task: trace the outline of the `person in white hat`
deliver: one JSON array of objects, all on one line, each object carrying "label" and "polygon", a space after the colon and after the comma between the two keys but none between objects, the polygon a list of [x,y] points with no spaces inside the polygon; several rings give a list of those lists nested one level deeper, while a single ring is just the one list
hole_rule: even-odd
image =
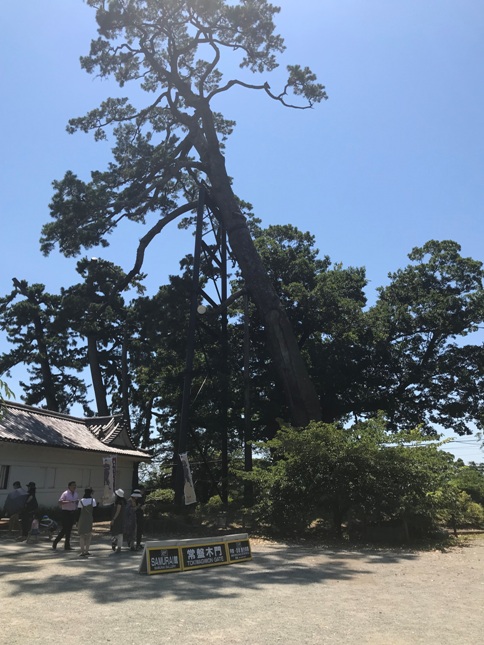
[{"label": "person in white hat", "polygon": [[123,535],[124,513],[126,502],[123,489],[117,489],[115,492],[115,496],[113,517],[110,524],[110,529],[112,537],[112,549],[117,553],[121,552],[121,548],[123,543]]}]

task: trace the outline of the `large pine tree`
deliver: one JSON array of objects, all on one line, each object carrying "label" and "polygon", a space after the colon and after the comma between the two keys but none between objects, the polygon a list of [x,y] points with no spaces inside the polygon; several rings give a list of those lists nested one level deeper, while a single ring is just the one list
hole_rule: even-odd
[{"label": "large pine tree", "polygon": [[[246,71],[259,75],[276,69],[276,55],[284,49],[282,38],[274,33],[274,15],[280,10],[263,0],[245,0],[235,3],[218,0],[86,0],[96,11],[99,37],[91,43],[90,54],[80,60],[84,69],[101,77],[114,77],[121,87],[129,83],[138,83],[151,99],[142,107],[134,107],[128,98],[109,98],[85,116],[70,121],[70,130],[93,131],[97,139],[105,138],[107,129],[113,128],[116,139],[112,162],[106,171],[93,171],[91,181],[86,184],[69,171],[55,186],[56,190],[51,207],[52,221],[43,227],[42,248],[46,254],[57,244],[65,255],[75,255],[83,247],[107,244],[106,237],[124,217],[141,223],[156,220],[140,244],[132,274],[140,270],[144,248],[168,221],[192,209],[198,186],[204,181],[227,234],[232,251],[240,267],[247,288],[260,313],[278,378],[283,388],[293,423],[302,425],[321,416],[320,404],[287,316],[255,247],[226,169],[222,143],[235,125],[211,109],[212,99],[236,86],[263,92],[273,100],[290,107],[307,108],[327,97],[325,91],[308,68],[289,66],[287,82],[280,93],[274,93],[265,79],[255,84],[247,78]],[[241,69],[240,78],[224,79],[221,70],[226,58],[237,58]]]}]

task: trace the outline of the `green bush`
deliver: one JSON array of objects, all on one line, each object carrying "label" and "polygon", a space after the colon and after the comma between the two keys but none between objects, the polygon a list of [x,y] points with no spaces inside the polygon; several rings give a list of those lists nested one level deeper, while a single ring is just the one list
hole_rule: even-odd
[{"label": "green bush", "polygon": [[204,504],[200,506],[206,513],[211,514],[216,514],[224,510],[224,505],[219,495],[214,495]]},{"label": "green bush", "polygon": [[174,491],[170,489],[158,489],[151,492],[146,498],[144,510],[146,516],[151,519],[158,519],[166,512],[173,510],[174,502]]},{"label": "green bush", "polygon": [[149,493],[146,498],[146,502],[156,501],[169,504],[174,502],[174,491],[171,489],[158,489]]},{"label": "green bush", "polygon": [[463,525],[464,527],[480,529],[484,528],[484,507],[480,504],[476,502],[469,501],[463,521]]},{"label": "green bush", "polygon": [[302,534],[323,519],[331,518],[334,533],[341,538],[346,522],[352,521],[363,527],[382,525],[389,522],[402,527],[406,539],[423,535],[435,529],[437,518],[437,506],[432,496],[449,481],[453,473],[452,455],[438,450],[439,444],[431,443],[417,431],[394,434],[387,433],[383,416],[346,428],[335,424],[311,423],[305,428],[282,427],[273,440],[261,445],[265,458],[256,464],[252,478],[259,491],[259,500],[253,511],[258,525],[278,534]]},{"label": "green bush", "polygon": [[456,472],[455,481],[460,490],[464,491],[469,494],[473,501],[483,505],[484,503],[484,464],[478,464],[472,463],[469,465],[461,465]]},{"label": "green bush", "polygon": [[481,504],[474,502],[468,493],[459,489],[457,482],[454,479],[449,485],[435,493],[433,499],[437,515],[440,521],[453,528],[455,532],[460,528],[484,528],[484,508]]}]

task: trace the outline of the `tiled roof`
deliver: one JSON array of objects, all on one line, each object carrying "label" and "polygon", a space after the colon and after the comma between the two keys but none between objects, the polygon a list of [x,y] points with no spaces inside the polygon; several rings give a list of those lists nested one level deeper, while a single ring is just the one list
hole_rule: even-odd
[{"label": "tiled roof", "polygon": [[97,417],[82,419],[63,414],[11,402],[5,402],[0,419],[0,442],[9,442],[33,445],[127,455],[144,460],[150,460],[150,455],[143,451],[137,450],[129,438],[130,447],[126,448],[110,444],[124,431],[122,417]]}]

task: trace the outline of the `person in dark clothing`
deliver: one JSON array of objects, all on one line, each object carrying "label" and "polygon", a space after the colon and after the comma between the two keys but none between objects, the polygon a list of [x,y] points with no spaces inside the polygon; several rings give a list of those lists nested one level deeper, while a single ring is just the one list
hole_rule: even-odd
[{"label": "person in dark clothing", "polygon": [[126,505],[126,500],[122,489],[115,490],[115,498],[113,510],[113,517],[110,524],[110,529],[112,537],[112,550],[120,554],[123,542],[124,514]]},{"label": "person in dark clothing", "polygon": [[141,548],[141,543],[143,534],[144,526],[144,512],[143,508],[145,501],[146,496],[144,491],[144,487],[140,487],[140,488],[133,490],[132,497],[136,499],[136,528],[136,548],[139,549]]},{"label": "person in dark clothing", "polygon": [[38,503],[36,497],[36,486],[34,482],[29,482],[27,485],[27,495],[24,506],[20,512],[21,532],[21,536],[17,539],[20,541],[26,541],[31,527],[34,515],[38,508]]},{"label": "person in dark clothing", "polygon": [[123,533],[129,547],[132,552],[136,550],[137,521],[136,513],[137,511],[137,501],[133,492],[128,499],[125,507],[124,516]]},{"label": "person in dark clothing", "polygon": [[13,489],[7,496],[4,506],[3,514],[9,517],[9,530],[11,534],[21,529],[19,515],[24,505],[28,495],[26,491],[21,486],[20,481],[15,481],[13,484]]}]

